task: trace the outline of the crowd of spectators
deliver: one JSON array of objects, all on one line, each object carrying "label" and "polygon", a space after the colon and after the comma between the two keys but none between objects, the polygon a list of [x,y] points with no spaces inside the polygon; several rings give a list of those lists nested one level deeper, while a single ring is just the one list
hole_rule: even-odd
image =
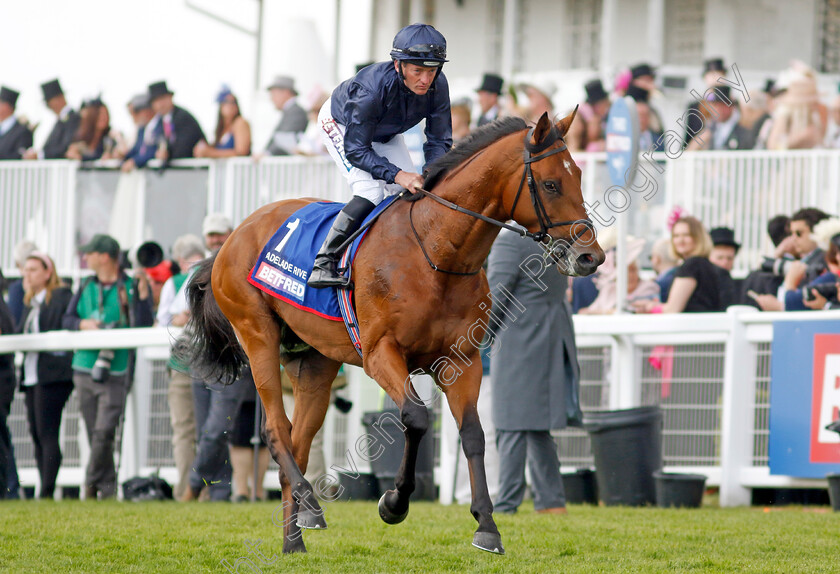
[{"label": "crowd of spectators", "polygon": [[776,248],[767,254],[759,268],[752,270],[743,279],[731,276],[740,248],[734,230],[722,226],[707,230],[703,222],[676,208],[669,219],[670,237],[655,239],[650,250],[650,282],[640,278],[638,260],[647,243],[644,238],[627,238],[627,295],[621,303],[616,299],[616,237],[610,228],[598,238],[606,253],[606,261],[593,276],[573,279],[568,296],[575,312],[583,314],[611,314],[620,305],[627,313],[722,312],[732,305],[749,305],[765,311],[806,311],[838,308],[838,287],[840,264],[840,218],[833,217],[817,208],[802,208],[790,215],[778,215],[769,221],[767,231]]},{"label": "crowd of spectators", "polygon": [[[33,149],[33,129],[24,118],[15,118],[15,108],[19,93],[8,87],[0,87],[0,159],[118,159],[125,171],[144,166],[150,159],[211,158],[253,155],[258,158],[268,155],[317,155],[326,153],[317,136],[317,113],[330,95],[320,90],[310,96],[304,110],[293,77],[279,75],[266,87],[280,118],[269,139],[261,148],[252,145],[250,123],[242,116],[237,96],[224,84],[215,98],[220,107],[215,128],[209,139],[193,116],[186,110],[173,104],[173,93],[164,81],[153,83],[126,104],[134,123],[127,136],[111,126],[109,108],[99,96],[83,101],[78,112],[69,105],[58,78],[41,85],[45,105],[56,115],[55,124],[41,149]],[[693,101],[686,110],[682,141],[688,150],[804,149],[840,147],[840,95],[830,102],[821,101],[815,71],[799,61],[766,82],[762,90],[751,89],[748,102],[724,82],[732,80],[722,57],[704,61],[703,80],[706,88],[701,101]],[[665,128],[657,108],[664,95],[657,84],[656,69],[648,63],[639,63],[621,71],[612,79],[612,93],[605,88],[602,78],[593,78],[584,84],[585,98],[566,137],[570,150],[602,151],[605,147],[606,121],[612,99],[628,95],[635,101],[639,119],[642,149],[664,150]],[[484,75],[474,98],[463,98],[452,102],[453,139],[456,143],[473,129],[501,117],[516,115],[534,123],[544,111],[554,116],[572,111],[555,109],[553,99],[559,90],[553,81],[543,80],[507,85],[501,76],[490,72]]]},{"label": "crowd of spectators", "polygon": [[[33,147],[33,133],[38,126],[31,126],[25,118],[15,116],[15,108],[20,92],[4,86],[0,88],[0,160],[29,159],[70,159],[82,161],[118,160],[124,172],[143,167],[153,158],[165,162],[175,159],[194,158],[220,158],[252,155],[251,125],[242,115],[237,97],[224,83],[215,98],[219,106],[216,125],[210,139],[191,113],[173,102],[175,94],[164,81],[154,82],[144,91],[131,98],[126,105],[134,124],[128,137],[111,126],[109,109],[100,96],[83,101],[78,112],[70,106],[58,78],[40,85],[45,104],[55,115],[57,120],[40,150]],[[313,96],[310,110],[304,110],[298,101],[294,78],[278,75],[268,87],[270,97],[281,117],[267,144],[256,152],[254,156],[299,154],[310,155],[325,153],[317,139],[306,132],[311,117],[316,116],[327,95],[320,92]]]},{"label": "crowd of spectators", "polygon": [[[135,262],[133,270],[125,268],[130,257],[113,237],[99,233],[79,249],[91,274],[75,291],[59,275],[51,257],[27,239],[15,246],[15,259],[22,278],[0,289],[0,335],[42,333],[57,330],[95,330],[158,326],[184,327],[189,317],[185,288],[194,264],[221,248],[233,229],[230,219],[217,212],[204,218],[203,239],[191,234],[178,237],[171,247],[171,257],[149,268]],[[21,369],[17,374],[12,355],[0,356],[0,498],[18,498],[21,494],[7,419],[16,388],[25,395],[26,414],[40,479],[39,499],[52,499],[62,458],[59,435],[65,405],[75,389],[90,448],[82,495],[87,501],[114,498],[118,486],[114,452],[133,373],[134,351],[105,349],[24,353]],[[265,498],[261,480],[254,480],[252,440],[257,402],[253,381],[247,371],[234,385],[214,389],[192,375],[189,368],[172,357],[168,365],[170,376],[168,395],[173,433],[173,452],[180,478],[173,491],[177,500],[247,500],[253,494]],[[264,475],[268,462],[268,451],[263,442],[259,452],[259,477]]]},{"label": "crowd of spectators", "polygon": [[[751,305],[766,311],[804,311],[838,308],[838,276],[840,272],[840,220],[814,207],[771,218],[767,228],[776,250],[743,280],[731,277],[740,247],[735,230],[702,221],[677,209],[669,218],[670,236],[655,239],[647,250],[648,238],[628,238],[627,294],[618,294],[616,237],[608,231],[599,237],[607,259],[594,276],[573,279],[566,293],[576,314],[719,312],[734,304]],[[218,118],[210,139],[190,112],[176,105],[166,81],[155,82],[127,103],[136,134],[128,139],[111,126],[109,109],[99,97],[84,101],[78,113],[69,106],[58,79],[41,85],[45,103],[57,120],[43,147],[34,150],[32,129],[14,116],[18,92],[0,87],[0,159],[116,159],[126,172],[156,160],[326,153],[320,142],[316,117],[328,94],[318,93],[307,110],[300,105],[293,77],[277,76],[267,88],[280,118],[268,141],[260,148],[253,146],[250,123],[243,117],[235,94],[225,85],[217,93]],[[92,274],[74,293],[59,277],[52,259],[27,240],[15,247],[15,260],[22,278],[8,286],[7,302],[0,300],[0,333],[39,333],[61,329],[89,330],[149,326],[184,326],[189,316],[184,288],[195,263],[220,248],[234,227],[224,215],[211,213],[205,220],[201,235],[181,235],[171,247],[171,258],[156,266],[126,274],[118,242],[108,235],[97,235],[80,249]],[[16,382],[25,396],[27,418],[41,481],[39,497],[52,498],[62,457],[58,437],[62,411],[75,388],[91,449],[84,487],[85,499],[113,498],[117,489],[113,450],[132,375],[132,351],[87,350],[74,352],[26,352],[19,376],[8,356],[0,355],[0,487],[7,498],[17,495],[17,474],[6,421]],[[254,479],[252,437],[256,396],[248,372],[234,386],[213,390],[174,358],[170,360],[169,400],[175,461],[180,476],[174,492],[177,499],[242,500],[253,494],[264,498],[261,481]],[[690,104],[683,144],[690,150],[781,149],[840,147],[840,127],[831,131],[829,117],[840,126],[840,99],[829,108],[819,100],[814,72],[798,62],[744,104],[719,80],[727,74],[722,59],[710,59],[703,66],[707,90],[702,100]],[[604,151],[607,115],[613,98],[628,95],[636,102],[643,148],[662,148],[663,123],[654,105],[659,95],[654,67],[641,63],[621,72],[614,80],[612,96],[598,77],[584,84],[586,96],[566,137],[570,150]],[[470,98],[454,102],[451,109],[454,145],[476,128],[513,114],[534,122],[544,113],[557,114],[552,100],[558,86],[542,80],[509,87],[506,93],[504,78],[487,72],[476,90],[477,107]],[[258,450],[258,477],[264,474],[269,454],[263,442]],[[649,250],[650,261],[639,260]]]}]

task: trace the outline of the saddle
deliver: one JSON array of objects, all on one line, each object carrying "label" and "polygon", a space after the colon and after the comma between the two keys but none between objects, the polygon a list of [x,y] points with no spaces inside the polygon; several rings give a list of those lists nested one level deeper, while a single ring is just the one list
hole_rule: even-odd
[{"label": "saddle", "polygon": [[[308,287],[306,281],[312,269],[314,260],[336,216],[345,204],[333,202],[316,202],[301,208],[286,219],[263,248],[247,279],[256,288],[297,308],[329,320],[344,322],[356,350],[361,355],[361,346],[353,299],[353,289],[317,289]],[[355,256],[371,225],[399,196],[386,197],[367,217],[358,231],[348,239],[348,244],[339,261],[339,270],[348,275],[352,273],[352,266]]]}]

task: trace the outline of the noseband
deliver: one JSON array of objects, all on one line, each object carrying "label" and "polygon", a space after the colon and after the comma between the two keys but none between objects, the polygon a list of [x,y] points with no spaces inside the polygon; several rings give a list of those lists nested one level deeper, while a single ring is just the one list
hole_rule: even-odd
[{"label": "noseband", "polygon": [[[523,237],[528,237],[539,243],[546,243],[546,239],[550,239],[549,230],[554,227],[573,226],[571,236],[573,241],[578,240],[588,230],[594,231],[594,226],[588,218],[557,222],[552,222],[538,192],[537,184],[532,171],[531,164],[566,150],[567,146],[557,129],[552,123],[550,132],[543,141],[536,144],[530,143],[536,127],[532,127],[525,136],[523,153],[524,171],[510,213],[509,219],[514,219],[513,214],[527,180],[532,203],[540,226],[540,231],[533,233],[521,228],[512,226],[500,221],[462,207],[421,188],[418,189],[419,194],[413,196],[406,190],[399,195],[412,200],[426,196],[454,210],[516,233]],[[411,228],[426,259],[433,270],[452,275],[476,275],[480,270],[469,272],[458,272],[441,269],[431,261],[413,224],[412,214],[414,205],[412,204],[409,215]],[[548,152],[542,153],[559,140],[562,146]],[[574,230],[577,225],[584,226],[582,231]]]}]

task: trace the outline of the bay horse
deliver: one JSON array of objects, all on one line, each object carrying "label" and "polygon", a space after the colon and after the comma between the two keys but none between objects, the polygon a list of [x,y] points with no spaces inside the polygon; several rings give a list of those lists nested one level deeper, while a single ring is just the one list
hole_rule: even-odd
[{"label": "bay horse", "polygon": [[[466,336],[488,309],[489,287],[482,266],[502,225],[512,219],[527,230],[520,233],[548,244],[549,257],[568,275],[590,275],[605,259],[583,205],[580,172],[562,139],[574,118],[575,111],[555,125],[545,113],[531,129],[520,118],[503,119],[480,129],[428,168],[425,187],[410,201],[396,200],[370,229],[352,265],[363,361],[354,347],[343,324],[310,314],[250,286],[247,278],[260,253],[279,226],[296,211],[317,199],[283,200],[261,207],[241,223],[214,257],[203,261],[188,286],[191,315],[183,348],[198,371],[210,379],[231,382],[248,359],[266,414],[264,433],[273,459],[278,463],[283,502],[283,552],[306,551],[300,528],[326,528],[323,512],[305,476],[311,442],[323,422],[329,405],[331,384],[343,362],[359,366],[382,387],[398,406],[405,436],[405,449],[394,487],[379,500],[379,516],[391,525],[404,520],[415,485],[415,464],[420,439],[429,428],[428,408],[417,400],[409,375],[421,369],[434,377],[458,425],[473,491],[470,511],[478,523],[472,544],[485,551],[505,553],[494,519],[484,468],[484,435],[476,410],[482,373],[479,346],[483,331]],[[442,357],[460,361],[461,375],[443,385],[432,364]],[[291,422],[284,413],[281,383],[281,363],[294,386],[295,407]],[[530,194],[531,201],[520,201],[521,196]]]}]

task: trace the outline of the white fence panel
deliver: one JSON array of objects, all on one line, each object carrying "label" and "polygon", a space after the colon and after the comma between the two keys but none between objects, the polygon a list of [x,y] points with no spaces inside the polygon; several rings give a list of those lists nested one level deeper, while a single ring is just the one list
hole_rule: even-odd
[{"label": "white fence panel", "polygon": [[52,255],[57,266],[62,269],[73,268],[74,246],[68,239],[73,237],[75,222],[75,162],[63,161],[37,162],[6,161],[0,163],[0,247],[0,268],[8,271],[14,268],[13,247],[21,238],[28,238],[36,242],[39,247]]}]

